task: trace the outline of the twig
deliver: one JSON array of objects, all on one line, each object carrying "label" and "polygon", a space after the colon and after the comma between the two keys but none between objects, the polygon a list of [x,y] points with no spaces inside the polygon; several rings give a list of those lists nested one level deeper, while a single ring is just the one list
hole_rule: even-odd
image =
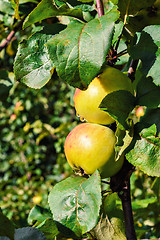
[{"label": "twig", "polygon": [[132,58],[131,62],[128,72],[127,76],[130,78],[132,82],[135,80],[135,74],[136,70],[139,60],[133,60]]},{"label": "twig", "polygon": [[1,51],[6,47],[7,47],[10,42],[13,38],[18,29],[22,26],[24,19],[24,17],[21,21],[20,20],[11,32],[10,32],[6,39],[0,46],[0,51]]},{"label": "twig", "polygon": [[104,9],[103,4],[103,0],[96,0],[97,10],[99,18],[100,17],[104,15]]}]

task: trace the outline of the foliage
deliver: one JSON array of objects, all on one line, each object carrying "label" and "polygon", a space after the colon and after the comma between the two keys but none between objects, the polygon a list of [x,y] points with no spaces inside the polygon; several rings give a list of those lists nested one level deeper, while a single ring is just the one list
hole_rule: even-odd
[{"label": "foliage", "polygon": [[[108,183],[109,179],[102,183],[98,171],[90,176],[74,176],[65,158],[63,148],[66,136],[79,121],[75,115],[75,109],[71,107],[74,88],[86,89],[92,79],[102,72],[106,65],[111,65],[126,73],[133,62],[137,62],[135,80],[133,78],[134,96],[126,91],[116,91],[107,95],[99,106],[116,120],[116,128],[115,133],[117,137],[116,150],[118,155],[123,152],[127,160],[135,166],[136,170],[131,177],[132,203],[137,238],[160,238],[159,226],[160,222],[159,208],[160,190],[160,167],[160,98],[159,39],[160,31],[159,26],[160,0],[141,1],[135,0],[104,0],[104,16],[98,17],[96,5],[97,1],[87,0],[76,1],[70,0],[44,0],[40,1],[32,0],[0,0],[0,66],[0,137],[0,201],[1,205],[0,220],[0,239],[26,239],[33,238],[38,240],[49,239],[125,239],[124,221],[121,201],[117,193],[113,193]],[[140,105],[144,111],[144,116],[138,118],[136,111]],[[7,225],[7,231],[3,228]],[[112,124],[110,128],[115,128]]]}]

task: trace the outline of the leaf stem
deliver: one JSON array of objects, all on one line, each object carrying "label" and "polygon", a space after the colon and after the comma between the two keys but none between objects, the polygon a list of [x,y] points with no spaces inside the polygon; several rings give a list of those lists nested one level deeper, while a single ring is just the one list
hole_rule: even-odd
[{"label": "leaf stem", "polygon": [[100,17],[104,15],[104,11],[103,0],[96,0],[97,10],[99,18]]}]

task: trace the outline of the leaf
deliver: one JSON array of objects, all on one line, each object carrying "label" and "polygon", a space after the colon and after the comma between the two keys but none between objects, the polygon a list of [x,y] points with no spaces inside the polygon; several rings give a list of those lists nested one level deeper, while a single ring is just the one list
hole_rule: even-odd
[{"label": "leaf", "polygon": [[[52,70],[54,66],[52,62],[50,61],[46,46],[45,45],[48,40],[53,36],[47,32],[43,31],[36,33],[28,39],[21,42],[18,48],[18,51],[15,59],[14,66],[14,70],[17,81],[18,80],[24,83],[28,86],[34,88],[40,88],[44,86],[50,79],[52,75]],[[53,25],[53,27],[55,26],[57,25]]]},{"label": "leaf", "polygon": [[158,135],[160,131],[160,120],[159,122],[160,116],[160,108],[155,108],[157,109],[147,109],[144,116],[140,118],[142,119],[141,120],[137,125],[136,123],[135,130],[138,134],[145,128],[148,128],[155,124],[156,125],[157,133]]},{"label": "leaf", "polygon": [[13,82],[9,79],[8,72],[4,70],[0,70],[0,100],[2,101],[6,100],[9,95],[10,89],[12,88],[13,84]]},{"label": "leaf", "polygon": [[47,219],[52,217],[52,216],[51,212],[47,209],[41,207],[37,205],[33,207],[30,212],[28,216],[28,223],[31,225],[36,223],[34,222],[37,222],[36,225],[42,222]]},{"label": "leaf", "polygon": [[156,26],[151,26],[145,27],[141,34],[140,38],[138,43],[130,49],[130,53],[133,59],[141,59],[142,63],[140,70],[142,73],[143,74],[147,76],[151,76],[153,79],[153,84],[154,82],[157,86],[160,85],[160,71],[159,67],[160,61],[160,40],[159,42],[160,34],[160,26],[158,25]]},{"label": "leaf", "polygon": [[160,87],[155,85],[151,77],[145,78],[143,77],[139,82],[137,86],[136,104],[141,106],[145,106],[149,108],[155,108],[160,107]]},{"label": "leaf", "polygon": [[140,0],[142,1],[136,0],[121,0],[119,1],[118,2],[118,8],[121,14],[121,16],[122,18],[127,17],[127,16],[136,14],[139,10],[146,8],[151,7],[155,1],[156,0]]},{"label": "leaf", "polygon": [[5,0],[1,1],[3,0],[1,0],[0,3],[0,11],[2,12],[10,15],[14,15],[14,8],[13,10],[12,5],[9,1]]},{"label": "leaf", "polygon": [[138,200],[136,200],[132,202],[132,206],[133,210],[134,210],[138,209],[143,208],[143,209],[148,207],[148,205],[156,202],[157,200],[157,198],[155,197],[150,197],[150,198]]},{"label": "leaf", "polygon": [[93,235],[94,235],[95,239],[104,240],[108,239],[115,240],[126,240],[124,226],[124,219],[123,212],[119,207],[117,204],[117,200],[120,200],[117,193],[113,193],[111,194],[106,196],[103,202],[103,213],[99,222],[96,226],[92,231]]},{"label": "leaf", "polygon": [[10,240],[10,238],[6,237],[0,237],[0,240]]},{"label": "leaf", "polygon": [[128,129],[127,121],[126,121],[130,112],[131,112],[135,105],[134,102],[135,102],[135,98],[129,91],[123,90],[118,90],[120,91],[115,91],[107,95],[102,101],[100,105],[100,107],[102,110],[107,112],[113,118],[117,121],[126,129]]},{"label": "leaf", "polygon": [[31,239],[40,240],[47,240],[45,236],[37,229],[32,227],[26,227],[24,228],[20,228],[15,230],[14,240],[27,240]]},{"label": "leaf", "polygon": [[140,139],[136,140],[135,144],[133,149],[129,151],[126,155],[127,160],[135,166],[140,168],[143,172],[150,176],[155,176],[160,177],[160,138],[156,136],[157,129],[155,124],[150,127],[141,131],[139,135],[140,137]]},{"label": "leaf", "polygon": [[8,237],[12,240],[14,240],[14,236],[15,228],[12,222],[4,215],[3,214],[0,208],[0,236],[3,236]]},{"label": "leaf", "polygon": [[158,201],[160,200],[160,178],[155,178],[155,179],[151,187],[152,191],[153,190],[157,197]]},{"label": "leaf", "polygon": [[117,140],[115,146],[115,154],[117,162],[118,160],[122,155],[123,153],[124,155],[124,152],[128,147],[132,141],[133,137],[133,127],[131,127],[130,131],[128,131],[121,129],[121,126],[120,128],[118,123],[117,128],[115,134]]},{"label": "leaf", "polygon": [[73,231],[78,237],[85,233],[91,230],[97,223],[100,209],[101,201],[101,194],[100,177],[97,170],[91,177],[87,179],[82,177],[70,177],[55,185],[53,189],[49,195],[49,204],[54,217],[54,219]]},{"label": "leaf", "polygon": [[105,61],[106,56],[111,45],[112,38],[114,29],[114,21],[116,21],[119,15],[117,10],[114,10],[105,15],[100,18],[91,20],[91,21],[85,24],[84,23],[76,22],[69,24],[67,28],[58,35],[54,37],[46,44],[47,46],[50,57],[54,64],[59,77],[73,86],[82,89],[86,88],[94,77],[98,74],[102,66]]},{"label": "leaf", "polygon": [[146,26],[155,25],[159,25],[160,23],[160,3],[159,1],[155,1],[155,2],[152,6],[145,8],[143,8],[134,15],[130,15],[127,19],[127,22],[126,27],[130,33],[131,32],[133,35],[137,32],[141,32]]},{"label": "leaf", "polygon": [[42,20],[53,17],[65,15],[66,16],[70,16],[78,18],[82,20],[83,20],[82,10],[81,9],[77,9],[71,8],[65,3],[63,1],[63,3],[59,8],[56,4],[56,1],[54,0],[42,0],[37,6],[27,17],[24,22],[23,27],[24,29],[32,24],[33,24]]},{"label": "leaf", "polygon": [[51,239],[55,239],[53,238],[59,234],[59,231],[55,222],[56,221],[51,220],[53,219],[47,218],[49,219],[45,219],[42,223],[37,226],[37,230],[38,229],[42,232],[43,232],[46,238],[50,240]]}]

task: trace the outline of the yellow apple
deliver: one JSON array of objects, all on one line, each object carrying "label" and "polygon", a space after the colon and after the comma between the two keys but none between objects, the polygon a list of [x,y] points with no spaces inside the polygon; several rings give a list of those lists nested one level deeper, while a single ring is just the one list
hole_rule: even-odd
[{"label": "yellow apple", "polygon": [[102,178],[110,177],[116,174],[121,168],[123,164],[124,158],[122,157],[117,161],[115,161],[115,152],[114,148],[116,139],[114,132],[109,128],[98,124],[92,123],[81,123],[72,130],[67,137],[65,142],[64,149],[67,160],[71,167],[77,172],[88,174],[92,174],[97,169],[99,169],[102,175]]},{"label": "yellow apple", "polygon": [[127,90],[133,93],[132,84],[130,79],[124,74],[121,71],[114,68],[108,66],[101,75],[93,79],[86,90],[84,90],[76,89],[75,93],[73,98],[75,107],[77,113],[80,117],[80,119],[84,120],[84,119],[88,122],[96,123],[106,125],[110,124],[114,122],[113,118],[110,117],[107,112],[103,111],[99,108],[99,106],[104,97],[108,94],[114,91],[123,90]]}]

